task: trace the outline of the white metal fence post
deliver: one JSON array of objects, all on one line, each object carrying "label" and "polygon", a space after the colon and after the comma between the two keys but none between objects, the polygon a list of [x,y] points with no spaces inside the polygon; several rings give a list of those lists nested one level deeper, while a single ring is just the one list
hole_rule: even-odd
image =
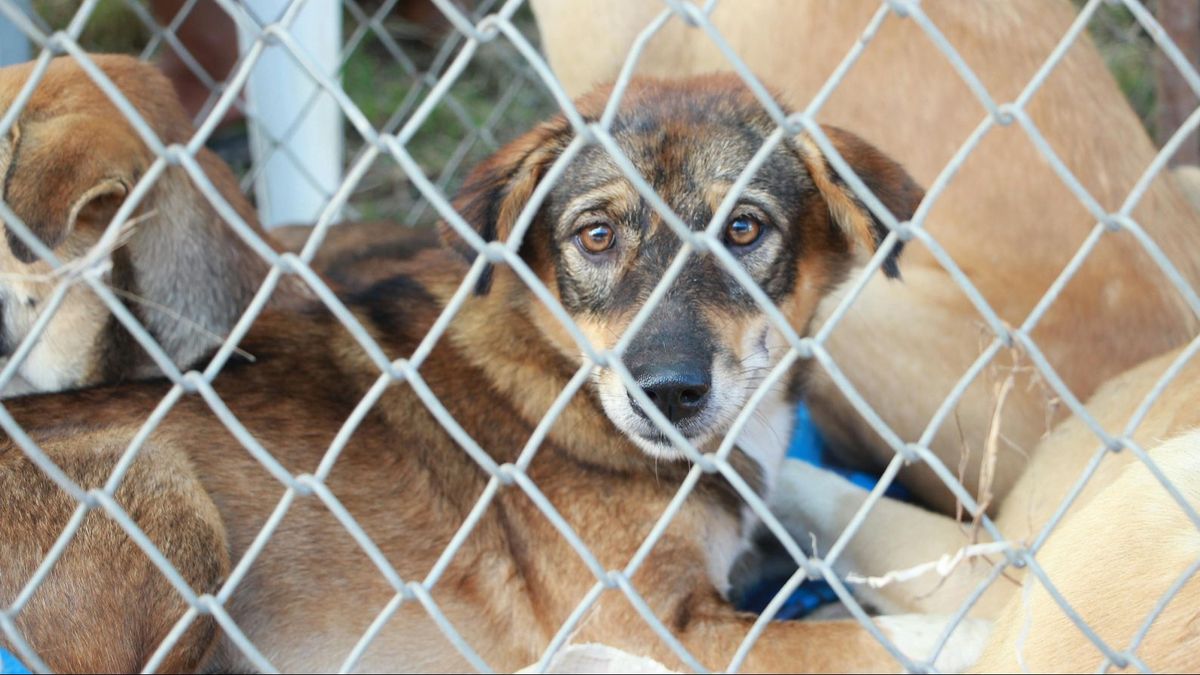
[{"label": "white metal fence post", "polygon": [[[332,96],[325,92],[318,93],[318,86],[282,45],[267,46],[250,77],[247,88],[247,103],[250,116],[249,132],[255,164],[265,163],[255,182],[255,192],[262,221],[266,227],[314,221],[342,180],[343,144],[343,120],[341,111]],[[311,60],[329,76],[336,79],[340,61],[342,6],[337,0],[308,0],[287,30]],[[275,22],[291,3],[287,0],[245,0],[249,11],[265,25]],[[251,38],[243,32],[239,36],[243,51]]]}]

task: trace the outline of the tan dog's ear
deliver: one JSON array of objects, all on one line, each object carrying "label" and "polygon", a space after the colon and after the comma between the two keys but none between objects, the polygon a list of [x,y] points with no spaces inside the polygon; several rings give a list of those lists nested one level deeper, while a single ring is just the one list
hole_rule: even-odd
[{"label": "tan dog's ear", "polygon": [[[102,227],[107,225],[147,165],[149,154],[144,145],[125,124],[93,115],[73,114],[14,126],[10,134],[11,151],[0,195],[12,210],[47,247],[55,250],[78,226]],[[4,233],[13,256],[26,263],[34,262],[39,257],[7,226]]]},{"label": "tan dog's ear", "polygon": [[[876,197],[900,222],[910,219],[924,196],[924,191],[899,164],[865,141],[853,134],[834,127],[822,126],[823,130],[841,156]],[[806,133],[801,140],[804,161],[817,188],[827,203],[832,217],[852,245],[873,253],[888,233],[888,227],[873,214],[829,163],[815,142]],[[900,276],[897,261],[903,243],[898,243],[891,251],[881,267],[890,279]]]},{"label": "tan dog's ear", "polygon": [[[571,138],[571,129],[567,121],[560,116],[539,126],[503,147],[477,167],[468,175],[455,200],[455,208],[485,242],[508,240],[516,221],[549,167],[566,147]],[[442,241],[472,262],[478,253],[449,226],[441,223]],[[476,284],[476,294],[486,294],[491,287],[492,269],[489,265]],[[522,254],[529,247],[523,241]]]}]

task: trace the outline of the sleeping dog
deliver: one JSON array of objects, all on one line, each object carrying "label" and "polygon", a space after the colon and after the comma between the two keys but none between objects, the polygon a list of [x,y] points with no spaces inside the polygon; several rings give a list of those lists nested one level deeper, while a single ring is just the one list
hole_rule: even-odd
[{"label": "sleeping dog", "polygon": [[[53,59],[11,128],[0,139],[0,199],[64,265],[58,270],[42,259],[7,225],[0,251],[0,356],[5,361],[22,345],[46,310],[55,312],[3,392],[5,396],[161,375],[160,369],[79,275],[90,262],[97,259],[109,265],[101,278],[179,367],[187,367],[219,343],[241,314],[267,274],[267,263],[225,223],[182,166],[168,166],[124,223],[114,246],[97,251],[101,236],[120,207],[152,165],[156,157],[126,119],[72,57]],[[187,143],[195,133],[168,82],[155,68],[129,57],[96,55],[92,59],[136,109],[164,145]],[[200,149],[194,159],[221,196],[258,235],[263,236],[251,206],[241,194],[229,168],[208,150]],[[34,64],[0,68],[0,116],[8,112],[34,73]],[[283,305],[306,294],[296,280],[287,278],[272,300]],[[66,284],[62,304],[54,308],[57,289]]]},{"label": "sleeping dog", "polygon": [[[380,365],[322,308],[264,313],[243,344],[258,360],[226,366],[214,386],[231,411],[280,465],[259,464],[199,397],[183,397],[154,431],[115,496],[196,593],[217,593],[277,507],[286,511],[265,547],[249,559],[224,605],[240,631],[280,670],[329,670],[339,667],[374,620],[382,627],[356,664],[363,670],[458,670],[469,666],[402,582],[426,580],[431,599],[490,667],[511,670],[535,661],[598,581],[559,529],[568,527],[609,571],[627,567],[691,469],[667,434],[672,428],[702,452],[714,451],[763,378],[787,353],[785,339],[743,287],[708,254],[694,254],[620,357],[643,396],[633,396],[608,366],[591,366],[581,345],[511,266],[484,264],[463,236],[446,228],[447,246],[416,251],[393,268],[401,272],[346,301],[389,358],[410,359],[415,370],[390,383],[337,454],[326,454],[347,418],[381,376]],[[681,241],[600,146],[585,146],[548,190],[519,246],[519,256],[597,351],[612,348],[680,250]],[[884,231],[807,137],[786,139],[771,151],[720,228],[722,245],[801,335],[821,298],[851,267],[873,253]],[[45,583],[15,618],[26,640],[57,670],[141,668],[188,608],[180,596],[111,522],[93,514]],[[776,126],[737,78],[706,77],[676,82],[637,80],[626,93],[610,132],[623,153],[689,228],[704,229],[738,176]],[[725,598],[729,568],[750,528],[742,498],[721,475],[704,475],[630,580],[662,624],[704,665],[725,668],[757,617],[736,611]],[[47,454],[86,489],[98,485],[166,391],[166,383],[144,382],[13,400],[7,407]],[[561,115],[514,141],[472,172],[455,205],[483,242],[506,241],[547,173],[576,135]],[[0,603],[9,604],[76,507],[10,444],[0,448],[0,509],[20,516],[0,523],[0,565]],[[894,670],[898,665],[862,626],[854,621],[770,623],[744,665],[751,670]],[[794,392],[771,391],[728,459],[751,488],[765,494],[779,466]],[[601,642],[682,665],[618,590],[603,592],[570,637],[573,642]],[[832,128],[826,130],[839,152],[898,219],[908,218],[923,195],[900,166],[854,135]],[[190,616],[159,670],[243,670],[254,666],[209,616]],[[879,618],[878,625],[902,650],[923,659],[942,622],[929,616]],[[976,655],[979,627],[968,624],[944,652],[942,666],[961,666]],[[580,385],[540,441],[538,423],[573,380]],[[563,518],[557,525],[540,511],[515,474],[521,471]],[[421,346],[456,292],[464,301],[443,335]],[[370,557],[338,520],[343,508],[379,548]],[[603,90],[579,101],[584,119],[597,121],[609,94]],[[430,410],[436,399],[466,435],[448,433]],[[275,480],[280,470],[308,476],[291,490]],[[487,505],[474,527],[460,530],[482,495]],[[462,545],[447,566],[437,564],[452,539]]]}]

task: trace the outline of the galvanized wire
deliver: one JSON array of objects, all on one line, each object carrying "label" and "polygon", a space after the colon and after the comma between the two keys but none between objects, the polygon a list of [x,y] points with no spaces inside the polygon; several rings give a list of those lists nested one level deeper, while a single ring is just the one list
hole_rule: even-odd
[{"label": "galvanized wire", "polygon": [[[205,369],[183,373],[102,279],[107,259],[98,253],[67,269],[1,200],[0,217],[29,248],[62,274],[42,314],[0,371],[0,389],[12,380],[76,283],[89,286],[174,383],[121,454],[103,488],[86,490],[70,479],[0,405],[0,428],[77,505],[66,527],[11,605],[0,609],[0,631],[29,666],[44,672],[47,666],[21,636],[14,621],[59,560],[90,511],[99,510],[130,535],[188,606],[145,667],[152,673],[197,618],[211,615],[250,662],[266,673],[276,670],[225,608],[298,496],[311,495],[322,502],[367,556],[394,593],[344,659],[340,671],[352,671],[390,618],[405,604],[417,603],[467,662],[483,672],[491,668],[433,600],[433,591],[502,488],[520,490],[542,512],[596,580],[556,632],[535,666],[542,672],[606,593],[619,593],[688,668],[738,670],[789,593],[807,579],[825,578],[851,613],[910,671],[927,671],[971,606],[1009,566],[1028,568],[1109,665],[1145,667],[1135,652],[1155,618],[1199,568],[1200,561],[1182,572],[1124,651],[1108,645],[1068,604],[1035,557],[1108,453],[1131,451],[1149,470],[1197,527],[1200,517],[1132,436],[1150,408],[1200,347],[1197,338],[1165,372],[1123,429],[1105,430],[1052,367],[1031,334],[1104,236],[1119,231],[1129,232],[1199,318],[1200,296],[1131,213],[1182,141],[1200,125],[1200,110],[1190,116],[1145,171],[1116,212],[1109,212],[1088,192],[1043,136],[1025,107],[1080,37],[1104,0],[1090,0],[1020,94],[1009,103],[996,99],[917,0],[884,0],[845,57],[801,112],[787,114],[710,20],[715,0],[701,6],[685,0],[669,0],[632,44],[600,120],[585,122],[534,44],[513,21],[524,0],[480,2],[475,13],[463,12],[449,0],[432,0],[453,28],[428,69],[420,69],[382,23],[396,0],[369,14],[354,0],[343,0],[356,24],[341,54],[341,68],[368,36],[378,40],[412,85],[396,111],[376,129],[336,78],[314,66],[288,30],[307,0],[293,0],[277,20],[261,24],[235,0],[216,0],[251,39],[225,82],[216,82],[187,51],[176,32],[196,2],[192,0],[165,27],[157,23],[140,0],[125,0],[153,36],[143,59],[164,45],[180,54],[186,67],[212,92],[193,136],[185,145],[166,145],[78,43],[100,0],[84,0],[66,29],[48,34],[11,0],[0,0],[0,12],[40,50],[29,80],[0,119],[0,136],[9,132],[56,54],[74,58],[157,157],[105,229],[102,242],[110,245],[166,167],[181,167],[228,226],[270,266],[266,279]],[[888,640],[835,572],[834,565],[906,463],[924,462],[966,508],[979,514],[979,504],[929,446],[967,390],[1004,348],[1021,348],[1043,380],[1096,435],[1100,447],[1055,513],[1029,545],[1011,541],[1005,557],[974,590],[944,628],[934,655],[914,661]],[[683,21],[718,49],[776,125],[702,230],[693,231],[639,173],[610,131],[646,45],[670,21]],[[329,95],[363,141],[299,254],[278,254],[244,221],[206,176],[194,157],[233,107],[267,44],[280,45],[318,88],[299,108],[303,112]],[[801,335],[723,245],[719,233],[741,193],[775,147],[800,133],[811,139],[853,191],[890,232],[824,322],[810,335]],[[1007,325],[926,226],[926,218],[963,165],[993,128],[1015,124],[1097,223],[1019,327]],[[980,122],[937,176],[910,221],[900,222],[858,177],[817,123],[816,116],[890,16],[913,22],[942,54],[982,108]],[[285,489],[277,505],[216,594],[197,594],[113,498],[151,434],[183,396],[197,393],[241,445]],[[622,335],[609,350],[593,345],[517,251],[540,206],[569,163],[588,145],[599,147],[682,242],[681,250]],[[827,348],[828,339],[896,245],[918,239],[970,302],[993,335],[989,343],[957,382],[915,442],[890,428],[843,372]],[[690,259],[708,255],[746,291],[786,341],[786,353],[756,390],[715,452],[701,453],[653,406],[620,359]],[[312,474],[293,475],[261,444],[221,399],[212,384],[285,275],[297,277],[347,330],[380,373],[338,431]],[[511,463],[497,463],[453,417],[419,372],[489,263],[508,265],[576,342],[584,360]],[[728,460],[755,407],[800,359],[814,360],[895,454],[879,482],[825,555],[807,554]],[[415,220],[429,207],[480,255],[411,358],[393,361],[310,264],[334,220],[374,161],[392,159],[423,199],[407,213]],[[599,368],[611,368],[656,426],[693,466],[630,560],[619,569],[607,569],[526,472],[545,438],[568,404]],[[489,476],[483,492],[425,578],[405,580],[324,483],[349,440],[389,385],[407,383],[459,447]],[[632,581],[704,474],[721,474],[781,544],[799,568],[747,634],[728,664],[700,663],[661,621]],[[446,193],[474,144],[497,147],[495,127],[522,87],[540,87],[564,114],[576,136],[547,171],[505,242],[485,242],[453,207]],[[507,62],[520,68],[486,120],[475,120],[452,89],[483,43],[505,43]],[[446,107],[466,131],[434,179],[419,166],[409,147],[438,106]],[[1200,76],[1140,0],[1121,0],[1200,97]],[[290,131],[268,142],[269,152],[284,152],[304,112]],[[982,528],[998,541],[1004,539],[990,518],[981,514]],[[247,186],[271,157],[267,154],[246,175]]]}]

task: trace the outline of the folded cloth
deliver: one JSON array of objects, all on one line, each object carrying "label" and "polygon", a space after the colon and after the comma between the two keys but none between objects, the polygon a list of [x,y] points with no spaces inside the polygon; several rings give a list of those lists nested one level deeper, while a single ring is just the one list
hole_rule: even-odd
[{"label": "folded cloth", "polygon": [[[835,464],[827,446],[813,421],[809,409],[802,402],[797,408],[791,440],[786,457],[800,460],[821,468],[827,469],[840,475],[866,490],[873,489],[878,479],[878,475],[867,472],[849,469]],[[780,620],[799,619],[823,606],[838,601],[837,597],[832,588],[824,580],[807,580],[801,584],[785,602],[774,618]],[[786,574],[768,572],[743,595],[738,608],[758,613],[762,612],[788,580],[796,567],[785,565]],[[893,483],[886,492],[887,496],[906,501],[910,499],[908,492],[899,484]]]},{"label": "folded cloth", "polygon": [[30,675],[31,671],[24,666],[14,655],[0,647],[0,675]]}]

